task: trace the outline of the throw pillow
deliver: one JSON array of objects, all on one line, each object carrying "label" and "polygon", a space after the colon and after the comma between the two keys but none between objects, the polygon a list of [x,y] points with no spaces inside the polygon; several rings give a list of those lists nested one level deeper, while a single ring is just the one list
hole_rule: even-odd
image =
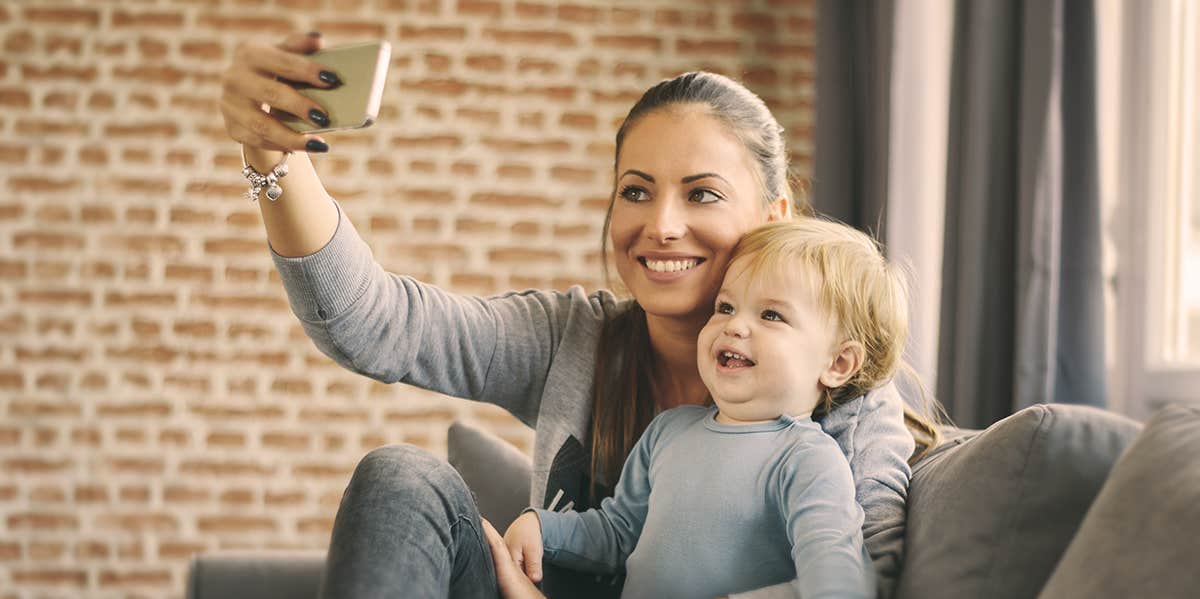
[{"label": "throw pillow", "polygon": [[492,433],[462,422],[454,422],[448,430],[448,461],[460,474],[475,496],[478,508],[482,516],[488,520],[502,533],[529,503],[532,467],[530,458],[510,444]]},{"label": "throw pillow", "polygon": [[1139,430],[1137,422],[1106,411],[1080,406],[1053,404],[1031,406],[995,424],[976,436],[966,437],[925,458],[915,466],[909,492],[906,555],[897,597],[933,599],[1015,599],[1036,597],[1071,540],[1114,463]]},{"label": "throw pillow", "polygon": [[1176,405],[1158,411],[1116,465],[1076,535],[1042,593],[1043,598],[1065,599],[1101,597],[1145,597],[1168,598],[1195,597],[1200,590],[1200,571],[1195,566],[1196,555],[1200,555],[1200,459],[1200,407]]}]

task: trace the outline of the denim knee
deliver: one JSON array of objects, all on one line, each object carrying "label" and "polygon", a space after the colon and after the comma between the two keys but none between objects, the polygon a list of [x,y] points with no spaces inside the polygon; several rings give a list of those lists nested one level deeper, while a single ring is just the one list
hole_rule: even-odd
[{"label": "denim knee", "polygon": [[361,459],[354,472],[346,493],[370,496],[391,502],[399,502],[410,508],[415,505],[437,505],[444,508],[453,515],[460,515],[463,511],[474,508],[474,502],[470,492],[462,478],[449,463],[425,450],[410,444],[398,444],[379,447],[371,451]]}]

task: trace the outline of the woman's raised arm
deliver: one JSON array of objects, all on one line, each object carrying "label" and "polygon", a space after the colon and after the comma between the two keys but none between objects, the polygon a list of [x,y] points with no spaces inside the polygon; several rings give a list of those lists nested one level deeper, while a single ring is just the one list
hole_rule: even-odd
[{"label": "woman's raised arm", "polygon": [[307,82],[320,87],[336,86],[341,83],[336,73],[305,57],[324,46],[319,34],[293,35],[277,46],[257,41],[245,41],[236,48],[232,62],[222,75],[222,94],[220,106],[228,135],[242,144],[246,163],[259,172],[267,173],[281,160],[284,151],[294,152],[288,161],[289,174],[278,182],[284,193],[277,201],[259,201],[270,246],[280,255],[293,257],[309,255],[324,246],[332,237],[337,227],[338,213],[308,158],[307,152],[325,152],[329,146],[317,136],[301,134],[290,129],[264,109],[269,107],[305,117],[319,125],[329,118],[325,109],[277,78]]}]

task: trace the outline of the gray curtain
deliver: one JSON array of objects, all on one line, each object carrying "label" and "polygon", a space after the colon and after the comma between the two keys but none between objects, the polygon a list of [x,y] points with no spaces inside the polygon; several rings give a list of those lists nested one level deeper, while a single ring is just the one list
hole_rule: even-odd
[{"label": "gray curtain", "polygon": [[885,209],[888,184],[889,112],[894,6],[892,0],[819,0],[817,21],[817,50],[815,154],[814,158],[813,205],[820,212],[881,237],[885,230]]},{"label": "gray curtain", "polygon": [[962,0],[957,4],[952,68],[945,249],[937,386],[938,396],[958,426],[983,427],[1033,403],[1050,402],[1104,405],[1104,334],[1096,134],[1094,9],[1091,0],[1028,0],[1021,2],[981,2]]}]

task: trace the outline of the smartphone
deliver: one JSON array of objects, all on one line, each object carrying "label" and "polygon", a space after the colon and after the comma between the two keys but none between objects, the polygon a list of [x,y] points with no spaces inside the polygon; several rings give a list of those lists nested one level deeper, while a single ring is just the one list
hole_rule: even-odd
[{"label": "smartphone", "polygon": [[391,45],[383,40],[333,47],[314,52],[307,57],[332,69],[341,79],[342,85],[333,89],[319,88],[305,82],[286,82],[325,108],[330,120],[327,126],[321,127],[309,120],[281,111],[277,112],[279,120],[295,131],[305,133],[318,133],[367,127],[376,120],[381,102],[391,55]]}]

